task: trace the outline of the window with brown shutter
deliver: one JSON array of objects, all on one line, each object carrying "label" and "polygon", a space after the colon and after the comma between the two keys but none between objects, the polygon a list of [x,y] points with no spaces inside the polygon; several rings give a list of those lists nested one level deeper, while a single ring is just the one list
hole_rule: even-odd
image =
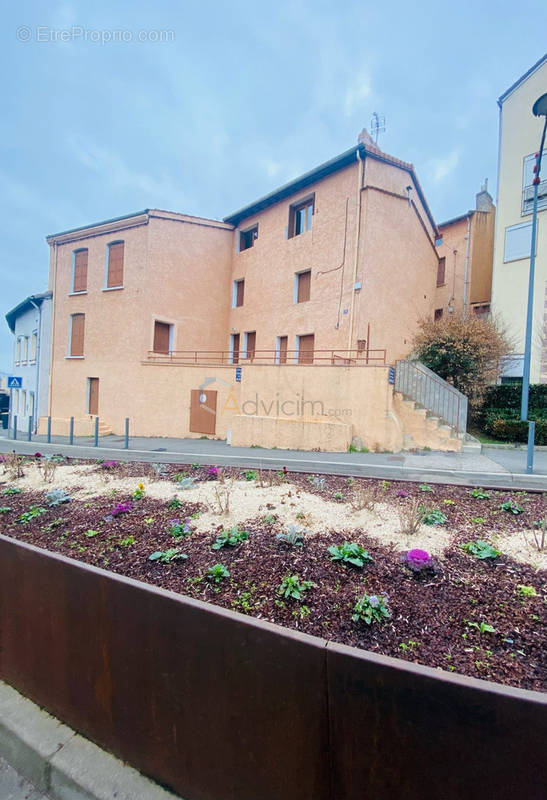
[{"label": "window with brown shutter", "polygon": [[256,331],[246,332],[245,336],[246,350],[246,358],[250,360],[254,359],[255,355],[256,345]]},{"label": "window with brown shutter", "polygon": [[313,213],[315,213],[314,202],[314,194],[305,200],[291,206],[290,205],[289,212],[288,239],[297,236],[311,229]]},{"label": "window with brown shutter", "polygon": [[434,321],[439,321],[443,316],[443,308],[439,308],[434,310]]},{"label": "window with brown shutter", "polygon": [[279,336],[278,339],[278,364],[287,364],[288,337],[287,336]]},{"label": "window with brown shutter", "polygon": [[74,252],[74,260],[73,283],[72,292],[83,292],[87,290],[88,251],[87,249],[82,249]]},{"label": "window with brown shutter", "polygon": [[297,274],[297,293],[296,302],[298,303],[305,302],[310,300],[311,276],[311,271],[308,271]]},{"label": "window with brown shutter", "polygon": [[437,287],[441,286],[445,284],[445,264],[446,260],[444,256],[438,260],[437,283]]},{"label": "window with brown shutter", "polygon": [[159,321],[155,321],[154,330],[154,335],[153,352],[160,353],[168,354],[170,350],[170,339],[171,325]]},{"label": "window with brown shutter", "polygon": [[107,280],[107,288],[123,287],[123,273],[124,251],[124,241],[121,242],[115,242],[108,245],[108,257]]},{"label": "window with brown shutter", "polygon": [[84,352],[85,314],[73,314],[71,317],[71,329],[70,352],[70,356],[83,356]]},{"label": "window with brown shutter", "polygon": [[314,359],[314,333],[309,335],[302,335],[298,337],[298,364],[312,364]]},{"label": "window with brown shutter", "polygon": [[242,279],[234,282],[234,307],[239,307],[243,306],[244,300],[244,280]]}]

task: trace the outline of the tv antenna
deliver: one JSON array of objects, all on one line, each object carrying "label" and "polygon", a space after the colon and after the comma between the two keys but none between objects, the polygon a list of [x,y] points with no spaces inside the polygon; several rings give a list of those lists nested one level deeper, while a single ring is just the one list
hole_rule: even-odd
[{"label": "tv antenna", "polygon": [[380,115],[376,112],[374,112],[371,120],[371,124],[370,128],[371,132],[371,136],[374,140],[375,144],[379,143],[378,142],[379,133],[385,132],[386,128],[384,115]]}]

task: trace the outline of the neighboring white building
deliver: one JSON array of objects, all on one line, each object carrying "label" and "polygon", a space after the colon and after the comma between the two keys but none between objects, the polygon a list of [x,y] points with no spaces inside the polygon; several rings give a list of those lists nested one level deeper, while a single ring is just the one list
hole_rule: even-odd
[{"label": "neighboring white building", "polygon": [[12,375],[23,378],[21,389],[10,389],[10,430],[13,426],[13,417],[17,416],[17,431],[28,431],[29,417],[32,417],[32,427],[35,432],[39,416],[46,416],[48,412],[50,362],[51,354],[52,304],[52,292],[29,296],[6,314],[6,319],[11,331],[14,335],[14,354]]},{"label": "neighboring white building", "polygon": [[[544,120],[533,116],[532,105],[547,89],[547,54],[511,86],[498,100],[500,112],[498,186],[492,294],[492,312],[501,317],[515,343],[515,353],[507,361],[502,382],[522,380],[531,241],[533,195],[532,182],[536,151],[539,147]],[[530,379],[532,383],[547,383],[547,151],[544,151],[538,201],[538,217]]]}]

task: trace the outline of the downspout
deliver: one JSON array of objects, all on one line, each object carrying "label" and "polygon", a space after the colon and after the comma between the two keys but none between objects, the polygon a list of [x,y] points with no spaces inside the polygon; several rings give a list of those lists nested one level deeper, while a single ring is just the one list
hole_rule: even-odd
[{"label": "downspout", "polygon": [[468,287],[469,265],[470,239],[471,215],[469,215],[467,221],[467,226],[465,262],[463,296],[463,314],[464,320],[467,316],[467,301]]},{"label": "downspout", "polygon": [[38,323],[37,338],[35,358],[36,372],[34,405],[33,410],[33,423],[34,433],[37,433],[37,429],[39,389],[40,361],[41,342],[42,320],[42,306],[35,303],[31,297],[30,302],[38,311]]},{"label": "downspout", "polygon": [[352,277],[350,313],[348,339],[347,349],[349,354],[353,337],[353,328],[355,301],[355,288],[358,266],[358,259],[361,219],[361,202],[362,192],[363,170],[364,161],[361,157],[358,147],[356,153],[359,164],[357,194],[356,227],[356,236],[353,275]]},{"label": "downspout", "polygon": [[52,302],[51,327],[51,348],[50,359],[49,380],[48,403],[47,413],[51,417],[52,405],[52,387],[53,367],[55,347],[54,346],[56,310],[56,302],[57,290],[56,286],[57,268],[57,242],[54,242],[53,272],[51,289],[53,293]]}]

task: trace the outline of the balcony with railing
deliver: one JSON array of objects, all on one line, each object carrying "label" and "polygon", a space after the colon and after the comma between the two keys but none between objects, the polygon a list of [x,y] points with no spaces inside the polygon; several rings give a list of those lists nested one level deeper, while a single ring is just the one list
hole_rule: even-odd
[{"label": "balcony with railing", "polygon": [[210,351],[196,350],[159,352],[149,351],[147,355],[147,363],[182,366],[187,365],[213,366],[242,365],[269,365],[300,366],[305,365],[318,366],[322,365],[352,367],[375,366],[386,366],[386,349],[345,350],[341,349],[288,350],[284,351],[276,350],[233,351],[229,350]]},{"label": "balcony with railing", "polygon": [[[533,209],[534,185],[524,187],[522,194],[522,213],[523,215],[532,213]],[[547,208],[547,180],[542,180],[538,186],[538,210]]]}]

